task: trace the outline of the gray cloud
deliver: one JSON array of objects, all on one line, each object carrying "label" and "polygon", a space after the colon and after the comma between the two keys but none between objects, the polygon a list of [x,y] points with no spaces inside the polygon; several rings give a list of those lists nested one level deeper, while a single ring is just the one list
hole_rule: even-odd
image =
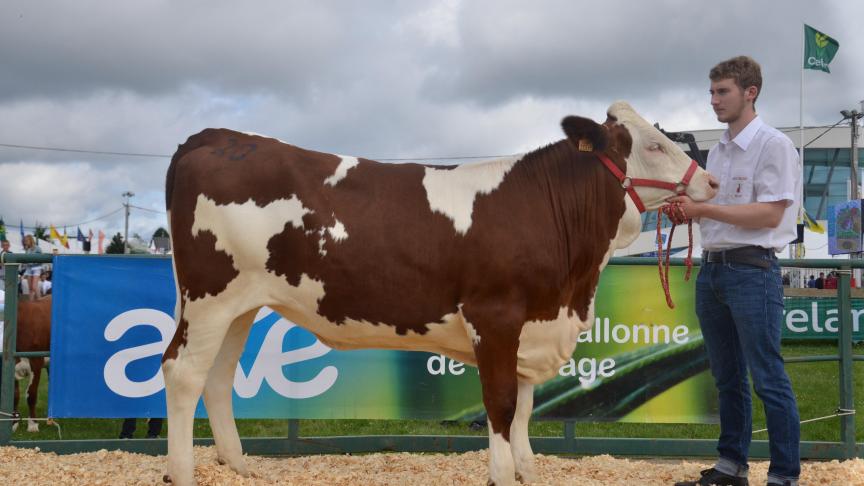
[{"label": "gray cloud", "polygon": [[[226,1],[141,2],[33,2],[14,0],[0,9],[0,143],[169,155],[190,135],[211,125],[267,134],[312,149],[373,157],[399,157],[508,154],[527,150],[561,138],[559,120],[569,113],[602,119],[609,102],[626,98],[650,120],[672,129],[719,128],[709,108],[707,70],[717,61],[746,52],[761,62],[766,84],[757,108],[772,125],[798,125],[801,28],[803,20],[837,38],[842,45],[829,74],[805,72],[806,124],[831,124],[839,119],[839,110],[857,106],[864,69],[858,61],[864,40],[856,23],[864,9],[855,2],[792,0],[779,4],[738,0],[717,4],[672,0],[645,2],[496,1],[378,2],[261,1],[242,6]],[[0,214],[9,222],[81,222],[118,208],[123,190],[135,191],[135,204],[160,211],[167,159],[0,148]],[[165,216],[140,210],[133,217],[133,230],[148,236]],[[112,217],[93,225],[114,232],[122,228],[122,218]]]}]

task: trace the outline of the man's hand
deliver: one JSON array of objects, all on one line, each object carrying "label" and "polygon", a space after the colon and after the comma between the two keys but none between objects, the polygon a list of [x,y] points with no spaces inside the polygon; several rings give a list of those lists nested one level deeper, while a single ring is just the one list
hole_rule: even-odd
[{"label": "man's hand", "polygon": [[693,201],[691,198],[685,195],[678,196],[672,197],[665,200],[669,203],[678,203],[688,218],[693,219],[697,219],[704,215],[704,208],[705,204]]}]

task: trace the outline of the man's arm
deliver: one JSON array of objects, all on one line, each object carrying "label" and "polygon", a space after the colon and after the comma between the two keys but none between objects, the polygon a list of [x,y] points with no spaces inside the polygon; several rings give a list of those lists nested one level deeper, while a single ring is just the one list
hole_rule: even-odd
[{"label": "man's arm", "polygon": [[776,228],[782,220],[788,201],[784,200],[769,202],[758,202],[731,206],[692,201],[688,196],[675,196],[667,201],[680,203],[688,218],[706,218],[750,229],[769,228]]}]

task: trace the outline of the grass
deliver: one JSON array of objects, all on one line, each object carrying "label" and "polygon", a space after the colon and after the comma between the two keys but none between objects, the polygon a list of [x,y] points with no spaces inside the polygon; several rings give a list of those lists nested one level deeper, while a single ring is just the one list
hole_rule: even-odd
[{"label": "grass", "polygon": [[[379,435],[487,435],[486,430],[472,431],[467,424],[443,425],[437,421],[421,420],[300,420],[300,436]],[[787,364],[787,369],[797,396],[801,420],[833,414],[839,403],[838,363],[833,362]],[[715,439],[720,431],[717,425],[691,424],[576,423],[576,435],[582,437],[634,437]],[[63,439],[102,439],[119,437],[120,419],[60,419]],[[240,437],[271,437],[288,436],[288,420],[237,420]],[[834,418],[802,425],[802,441],[839,441],[839,419]],[[836,353],[835,343],[786,343],[783,348],[784,356],[826,355]],[[57,428],[45,426],[43,422],[38,433],[28,433],[24,423],[13,436],[13,440],[49,440],[58,438]],[[563,424],[559,422],[533,421],[530,426],[531,436],[563,436]],[[853,376],[858,377],[854,388],[855,404],[864,402],[864,362],[855,362]],[[754,396],[754,429],[764,428],[765,421],[761,402]],[[37,410],[38,415],[43,418],[47,412],[47,383],[43,378]],[[212,437],[209,423],[205,420],[195,420],[195,437]],[[857,414],[856,419],[856,440],[864,443],[864,414]],[[140,419],[136,436],[142,438],[147,426]],[[864,345],[858,344],[854,350],[854,354],[864,354]],[[756,434],[755,439],[767,439],[767,433]],[[20,409],[23,414],[26,410],[26,405],[22,402]]]}]

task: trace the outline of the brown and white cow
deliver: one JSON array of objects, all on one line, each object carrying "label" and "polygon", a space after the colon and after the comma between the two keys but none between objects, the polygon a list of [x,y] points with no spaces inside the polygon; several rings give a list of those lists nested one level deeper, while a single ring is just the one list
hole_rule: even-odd
[{"label": "brown and white cow", "polygon": [[[483,163],[447,167],[380,163],[365,159],[310,151],[269,138],[221,129],[208,129],[189,138],[174,155],[167,176],[166,193],[178,289],[177,330],[163,357],[169,423],[167,479],[181,486],[193,484],[192,428],[195,405],[203,392],[219,458],[243,476],[248,474],[232,413],[231,388],[237,362],[258,309],[266,305],[315,334],[324,344],[337,349],[377,348],[415,350],[440,353],[478,367],[489,424],[490,482],[502,486],[533,478],[533,458],[527,427],[532,409],[534,385],[549,380],[572,355],[579,334],[593,323],[593,301],[600,274],[615,248],[627,246],[641,231],[640,213],[615,176],[597,158],[606,157],[628,176],[676,182],[691,172],[687,194],[697,201],[714,197],[716,183],[700,168],[693,173],[690,158],[622,101],[612,105],[602,126],[586,118],[568,117],[561,123],[567,138],[527,154]],[[673,191],[648,187],[637,190],[647,209],[658,208]]]},{"label": "brown and white cow", "polygon": [[[17,318],[16,349],[20,352],[48,351],[50,347],[51,315],[52,298],[50,295],[37,300],[30,300],[19,295]],[[36,407],[41,374],[48,359],[41,357],[16,359],[15,375],[14,402],[13,409],[17,412],[20,396],[18,380],[28,383],[25,388],[29,414],[27,432],[39,432],[38,422],[34,420],[37,416]],[[18,420],[13,425],[13,432],[18,426]]]}]

